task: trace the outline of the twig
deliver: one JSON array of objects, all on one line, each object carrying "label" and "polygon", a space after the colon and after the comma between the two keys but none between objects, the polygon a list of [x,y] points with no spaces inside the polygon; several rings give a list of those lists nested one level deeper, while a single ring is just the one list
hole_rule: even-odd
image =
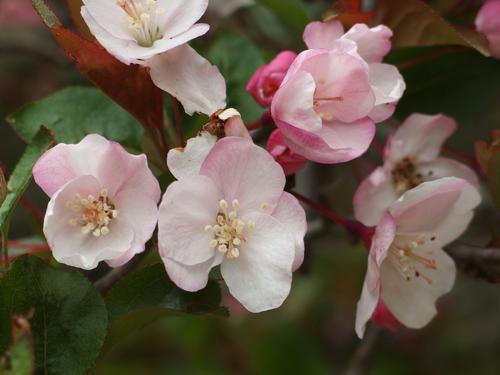
[{"label": "twig", "polygon": [[343,375],[359,375],[363,373],[363,368],[365,363],[370,355],[376,341],[378,337],[380,330],[377,326],[372,325],[368,327],[364,340],[359,343],[359,344],[349,362],[349,365]]},{"label": "twig", "polygon": [[43,221],[44,217],[44,212],[34,205],[29,199],[24,196],[22,196],[20,200],[20,203],[30,212],[40,221]]},{"label": "twig", "polygon": [[182,122],[182,115],[179,106],[179,101],[173,96],[171,96],[172,109],[174,116],[175,125],[177,130],[177,134],[181,144],[179,145],[184,148],[186,141]]},{"label": "twig", "polygon": [[312,208],[317,212],[326,218],[340,225],[354,236],[363,240],[367,247],[371,241],[371,238],[373,234],[373,229],[365,226],[359,222],[355,220],[351,220],[347,219],[324,207],[320,204],[296,192],[289,192],[292,194],[298,199]]},{"label": "twig", "polygon": [[500,263],[500,248],[483,248],[464,245],[456,245],[445,248],[447,252],[455,261],[457,265],[463,272],[471,277],[485,280],[491,283],[500,283],[500,271],[499,267]]}]

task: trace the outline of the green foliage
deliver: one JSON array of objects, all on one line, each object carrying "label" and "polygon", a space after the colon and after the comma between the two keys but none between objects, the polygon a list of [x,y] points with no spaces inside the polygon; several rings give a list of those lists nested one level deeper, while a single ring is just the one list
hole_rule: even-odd
[{"label": "green foliage", "polygon": [[175,286],[168,278],[163,264],[157,264],[137,271],[125,277],[116,284],[106,297],[106,303],[108,308],[110,325],[107,347],[111,347],[126,335],[152,322],[161,317],[182,313],[195,314],[211,314],[223,316],[227,316],[227,310],[220,306],[221,300],[221,295],[218,283],[214,281],[210,281],[205,289],[197,293],[191,293],[183,291]]},{"label": "green foliage", "polygon": [[415,51],[411,50],[401,50],[392,55],[391,61],[403,61],[411,54],[411,61],[418,62],[409,64],[405,62],[400,64],[402,73],[406,81],[407,89],[397,108],[397,117],[402,119],[414,112],[418,112],[430,114],[442,113],[454,117],[458,122],[459,128],[452,138],[451,143],[459,149],[472,153],[474,139],[487,139],[491,130],[500,120],[500,108],[497,101],[500,96],[500,62],[493,59],[487,59],[473,51],[461,51],[448,53],[433,49],[418,50],[418,54],[414,55]]},{"label": "green foliage", "polygon": [[255,71],[265,63],[257,48],[245,37],[224,30],[217,33],[214,42],[206,53],[206,57],[212,62],[210,63],[217,65],[225,79],[227,84],[228,107],[234,107],[240,112],[245,122],[249,122],[257,119],[262,114],[263,110],[245,90],[247,83]]},{"label": "green foliage", "polygon": [[0,207],[0,227],[3,232],[7,232],[7,230],[9,219],[19,200],[27,188],[31,179],[32,169],[35,163],[42,154],[49,148],[53,141],[50,133],[46,128],[38,128],[38,131],[34,136],[31,143],[28,146],[9,179],[7,186],[7,193]]},{"label": "green foliage", "polygon": [[488,186],[492,195],[497,208],[500,210],[500,131],[497,130],[492,132],[492,141],[489,145],[486,141],[477,141],[475,145],[476,156],[482,170],[486,176],[488,181]]},{"label": "green foliage", "polygon": [[37,12],[38,12],[42,19],[45,24],[49,27],[56,27],[61,26],[61,24],[59,20],[55,14],[49,9],[43,0],[32,0],[33,6]]},{"label": "green foliage", "polygon": [[30,375],[34,373],[33,352],[33,348],[30,341],[29,337],[25,335],[18,340],[9,350],[8,356],[10,364],[8,369],[2,369],[0,366],[0,375]]},{"label": "green foliage", "polygon": [[8,117],[8,121],[23,140],[30,142],[41,123],[51,129],[57,142],[70,143],[78,143],[86,134],[96,133],[134,149],[140,149],[142,134],[141,127],[135,119],[109,99],[97,89],[86,87],[69,87],[54,94],[40,101],[31,103]]},{"label": "green foliage", "polygon": [[488,57],[490,54],[486,39],[480,34],[472,30],[458,27],[451,24],[442,17],[430,6],[421,0],[381,0],[374,24],[384,24],[391,28],[394,34],[393,41],[393,47],[416,47],[444,45],[461,45],[476,49],[476,50]]},{"label": "green foliage", "polygon": [[[73,375],[82,374],[93,364],[103,344],[107,327],[107,313],[104,301],[89,281],[77,272],[60,270],[50,267],[37,257],[24,256],[15,260],[0,285],[2,299],[0,310],[0,316],[27,315],[34,314],[30,322],[35,344],[35,365],[37,373]],[[1,331],[2,340],[0,346],[1,351],[5,350],[8,343],[4,338],[10,337],[10,331]]]},{"label": "green foliage", "polygon": [[283,22],[294,28],[297,32],[302,33],[304,28],[310,20],[308,8],[302,0],[289,0],[285,1],[281,0],[258,0],[259,3],[273,11]]}]

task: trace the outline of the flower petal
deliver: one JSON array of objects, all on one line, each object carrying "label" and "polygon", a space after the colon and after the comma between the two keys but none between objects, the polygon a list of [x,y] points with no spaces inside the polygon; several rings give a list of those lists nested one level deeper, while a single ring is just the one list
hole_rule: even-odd
[{"label": "flower petal", "polygon": [[172,38],[190,29],[204,14],[208,6],[208,0],[158,0],[158,5],[164,12],[160,15],[163,34],[165,38]]},{"label": "flower petal", "polygon": [[321,131],[316,133],[306,132],[283,122],[277,121],[277,126],[282,132],[290,149],[296,153],[310,160],[320,163],[330,164],[346,162],[354,159],[366,152],[375,134],[375,124],[368,118],[366,118],[355,122],[347,124],[332,122],[323,127]]},{"label": "flower petal", "polygon": [[382,167],[378,167],[366,178],[362,182],[359,186],[355,194],[353,199],[354,215],[357,220],[368,226],[375,226],[381,219],[386,211],[399,197],[394,188],[389,174],[386,169]]},{"label": "flower petal", "polygon": [[244,217],[244,220],[253,220],[256,224],[255,230],[248,235],[247,243],[240,250],[239,258],[225,260],[221,266],[221,273],[228,286],[230,293],[248,310],[252,312],[260,312],[280,307],[290,292],[292,277],[292,266],[295,254],[295,242],[283,225],[270,215],[260,214],[255,214]]},{"label": "flower petal", "polygon": [[313,76],[307,72],[298,72],[282,85],[280,89],[275,94],[272,104],[272,117],[292,125],[297,128],[308,131],[317,131],[321,129],[322,123],[321,117],[315,112],[313,104],[316,85]]},{"label": "flower petal", "polygon": [[282,169],[279,164],[275,162],[271,155],[262,148],[257,146],[247,139],[238,137],[227,137],[218,141],[203,163],[200,173],[211,178],[223,195],[218,199],[225,198],[229,203],[236,199],[239,201],[241,212],[258,210],[264,202],[271,211],[278,203],[282,195],[285,184],[285,177]]},{"label": "flower petal", "polygon": [[190,176],[198,175],[202,164],[206,157],[217,141],[217,138],[209,133],[202,131],[199,135],[188,140],[185,149],[171,149],[167,155],[167,164],[170,171],[177,180]]},{"label": "flower petal", "polygon": [[[125,40],[133,41],[134,39],[131,31],[126,20],[127,15],[120,6],[117,5],[117,1],[113,0],[83,0],[83,6],[81,11],[86,13],[103,29],[108,33],[115,38]],[[89,25],[90,28],[93,25]]]},{"label": "flower petal", "polygon": [[480,184],[476,173],[468,166],[453,159],[439,157],[434,160],[426,163],[422,163],[418,165],[419,172],[424,176],[429,176],[432,172],[432,179],[436,179],[444,177],[455,177],[464,179],[470,183],[479,190]]},{"label": "flower petal", "polygon": [[272,216],[282,223],[286,229],[295,240],[295,254],[292,271],[296,271],[302,264],[304,259],[304,239],[307,229],[306,215],[304,210],[296,198],[292,195],[290,193],[284,192],[275,210],[273,211]]},{"label": "flower petal", "polygon": [[379,291],[377,287],[374,291],[369,289],[366,278],[363,284],[362,293],[357,305],[356,317],[355,326],[355,330],[359,338],[362,339],[364,335],[366,324],[369,321],[373,314],[377,305],[379,298]]},{"label": "flower petal", "polygon": [[407,327],[412,328],[421,328],[430,322],[437,312],[435,305],[438,298],[452,289],[455,280],[456,270],[453,260],[442,250],[438,248],[433,251],[433,256],[437,264],[437,270],[432,271],[432,283],[429,283],[421,277],[415,277],[408,281],[403,279],[392,263],[388,261],[384,262],[381,269],[382,297],[383,301],[396,318]]},{"label": "flower petal", "polygon": [[90,175],[97,175],[110,142],[101,136],[94,134],[86,136],[79,144],[59,144],[46,152],[42,155],[33,168],[33,173],[35,181],[49,197],[50,197],[64,185],[79,175],[85,174]]},{"label": "flower petal", "polygon": [[214,238],[212,232],[205,230],[206,225],[216,225],[216,216],[219,211],[219,201],[223,195],[209,177],[197,175],[184,178],[171,184],[164,195],[159,210],[159,251],[162,258],[169,258],[185,265],[194,265],[202,263],[213,257],[215,252],[210,246],[210,241]]},{"label": "flower petal", "polygon": [[452,177],[448,177],[424,183],[415,188],[408,191],[396,202],[390,208],[390,212],[397,222],[399,234],[420,234],[430,238],[434,237],[434,246],[443,246],[454,240],[464,232],[473,216],[473,209],[480,204],[481,198],[477,190],[465,180]]},{"label": "flower petal", "polygon": [[176,97],[183,105],[186,112],[191,115],[195,112],[203,113],[210,116],[218,110],[226,107],[226,88],[225,81],[223,77],[216,66],[210,64],[210,62],[197,53],[194,49],[186,45],[183,45],[167,53],[157,56],[148,63],[151,69],[151,77],[153,81],[158,87]]},{"label": "flower petal", "polygon": [[218,251],[213,257],[202,263],[194,265],[185,265],[167,257],[162,257],[163,262],[170,279],[181,289],[191,292],[196,292],[206,287],[208,281],[210,270],[221,263],[224,255]]},{"label": "flower petal", "polygon": [[369,65],[370,79],[370,83],[374,91],[376,100],[375,101],[376,106],[384,104],[396,102],[400,100],[406,88],[406,85],[404,80],[397,68],[393,65],[378,63],[373,63]]},{"label": "flower petal", "polygon": [[330,20],[332,21],[324,22],[316,21],[309,23],[306,27],[304,32],[303,37],[305,43],[309,49],[331,49],[333,44],[335,40],[341,37],[344,33],[344,29],[342,23],[336,20]]},{"label": "flower petal", "polygon": [[352,40],[358,45],[358,52],[364,60],[365,60],[369,63],[380,62],[384,57],[390,51],[392,44],[390,40],[393,34],[390,28],[384,25],[379,25],[373,28],[369,28],[366,24],[356,24],[342,37],[344,38]]},{"label": "flower petal", "polygon": [[390,148],[388,161],[393,164],[398,162],[406,157],[411,157],[417,162],[426,162],[431,161],[439,155],[442,146],[445,141],[455,130],[457,126],[455,120],[447,116],[440,114],[432,116],[416,113],[409,116],[393,135]]},{"label": "flower petal", "polygon": [[126,221],[118,217],[112,220],[109,226],[109,234],[96,238],[91,233],[83,234],[80,226],[72,226],[68,223],[74,216],[74,212],[67,207],[66,203],[74,198],[77,193],[83,196],[91,194],[98,197],[102,187],[97,179],[89,175],[78,177],[70,181],[53,195],[46,211],[43,230],[54,257],[58,262],[84,269],[94,269],[100,261],[117,259],[130,249],[135,234]]}]

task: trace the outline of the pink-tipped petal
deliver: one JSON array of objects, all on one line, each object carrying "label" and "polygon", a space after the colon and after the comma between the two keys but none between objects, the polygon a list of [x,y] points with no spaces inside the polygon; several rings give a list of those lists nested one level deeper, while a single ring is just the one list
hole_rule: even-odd
[{"label": "pink-tipped petal", "polygon": [[364,24],[356,24],[342,37],[356,42],[358,48],[358,52],[363,59],[369,63],[377,62],[381,62],[382,60],[392,47],[391,38],[393,34],[391,30],[383,24],[373,28],[368,28],[368,26]]},{"label": "pink-tipped petal", "polygon": [[470,183],[479,190],[480,186],[479,180],[476,172],[466,165],[453,159],[443,157],[439,157],[434,160],[426,163],[422,163],[418,165],[419,172],[424,176],[428,176],[433,179],[438,179],[444,177],[455,177],[464,179]]},{"label": "pink-tipped petal", "polygon": [[215,249],[209,246],[214,233],[205,229],[207,225],[214,225],[219,208],[218,201],[224,197],[210,178],[199,175],[184,178],[171,184],[164,195],[159,210],[159,220],[158,224],[159,232],[159,251],[162,258],[169,258],[185,265],[196,265],[211,259],[215,253]]},{"label": "pink-tipped petal", "polygon": [[409,116],[398,129],[391,139],[391,145],[389,155],[389,163],[396,163],[406,157],[410,157],[417,162],[426,162],[431,161],[439,155],[442,146],[445,141],[455,130],[457,126],[456,121],[447,116],[440,114],[432,116],[416,113]]},{"label": "pink-tipped petal", "polygon": [[[379,63],[374,63],[369,65],[370,77],[370,83],[375,94],[375,105],[374,114],[376,119],[384,118],[390,112],[394,110],[393,109],[384,105],[397,103],[401,98],[406,88],[406,83],[396,67],[392,65]],[[382,108],[376,109],[380,106],[383,106]],[[384,111],[383,116],[380,112]]]},{"label": "pink-tipped petal", "polygon": [[264,203],[271,211],[277,204],[281,197],[285,183],[285,177],[281,168],[265,150],[245,138],[235,137],[227,137],[218,141],[203,163],[201,170],[201,174],[209,177],[218,187],[222,194],[219,199],[225,198],[228,202],[239,200],[240,209],[243,213],[247,210],[258,210]]},{"label": "pink-tipped petal", "polygon": [[303,37],[305,43],[309,49],[331,49],[334,41],[342,36],[344,32],[344,27],[343,29],[342,23],[336,20],[330,20],[332,21],[324,22],[316,21],[309,23],[306,27],[304,32]]},{"label": "pink-tipped petal", "polygon": [[415,188],[408,191],[396,202],[391,206],[390,211],[398,224],[398,232],[411,234],[419,233],[433,239],[434,246],[443,246],[454,240],[465,231],[473,216],[473,209],[481,203],[481,197],[476,188],[465,180],[453,177],[448,177],[424,183]]},{"label": "pink-tipped petal", "polygon": [[360,184],[355,194],[353,199],[354,215],[357,220],[368,226],[375,226],[381,219],[386,211],[395,200],[399,197],[392,184],[391,177],[383,167],[378,167]]},{"label": "pink-tipped petal", "polygon": [[226,107],[226,88],[225,81],[218,68],[200,55],[192,48],[186,45],[183,45],[163,54],[157,56],[148,63],[151,69],[151,77],[155,85],[177,98],[182,104],[186,112],[191,115],[196,112],[202,113],[210,116],[217,111]]}]

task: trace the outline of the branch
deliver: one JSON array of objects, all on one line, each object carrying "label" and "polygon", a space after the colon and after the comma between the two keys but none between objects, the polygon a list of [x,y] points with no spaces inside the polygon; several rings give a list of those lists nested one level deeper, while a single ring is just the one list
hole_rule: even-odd
[{"label": "branch", "polygon": [[370,355],[379,334],[380,333],[380,329],[374,325],[370,325],[367,330],[365,337],[359,344],[356,350],[350,359],[348,367],[344,373],[344,375],[360,375],[364,373],[363,368],[366,361]]},{"label": "branch", "polygon": [[500,283],[500,248],[483,248],[465,245],[455,245],[445,249],[450,256],[454,259],[459,269],[471,277],[485,280],[491,283]]}]

